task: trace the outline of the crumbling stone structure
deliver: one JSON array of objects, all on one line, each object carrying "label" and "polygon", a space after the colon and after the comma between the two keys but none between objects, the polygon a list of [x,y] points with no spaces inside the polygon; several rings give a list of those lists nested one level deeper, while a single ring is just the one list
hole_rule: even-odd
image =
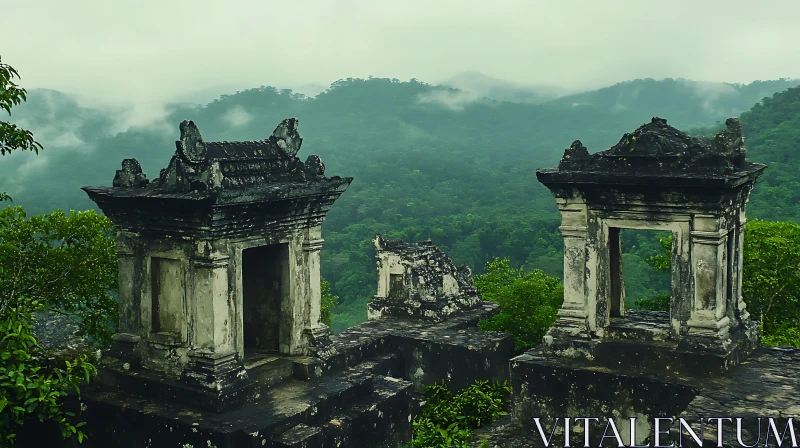
[{"label": "crumbling stone structure", "polygon": [[[787,417],[793,410],[788,393],[798,381],[780,375],[779,381],[766,381],[759,369],[785,359],[782,351],[758,350],[760,337],[757,325],[750,318],[741,294],[742,260],[746,203],[757,179],[767,166],[746,161],[742,133],[738,120],[731,118],[713,139],[691,137],[667,124],[666,119],[654,118],[607,150],[592,154],[577,140],[566,151],[557,169],[537,169],[537,178],[553,192],[562,214],[561,232],[564,238],[564,302],[557,319],[540,346],[512,359],[510,368],[513,403],[512,424],[492,436],[503,446],[531,446],[523,441],[537,436],[532,419],[572,416],[626,419],[637,416],[636,437],[627,426],[619,429],[623,440],[630,444],[653,440],[653,417],[757,416]],[[672,233],[670,312],[625,310],[620,247],[620,228],[665,230]],[[746,400],[730,392],[733,383],[748,394]],[[602,430],[587,438],[591,444],[599,443]],[[768,412],[757,409],[757,402],[771,402]],[[740,365],[746,356],[754,356],[756,363]],[[742,430],[753,435],[755,419]],[[583,437],[583,430],[573,427],[573,436]],[[563,426],[555,434],[565,434]]]},{"label": "crumbling stone structure", "polygon": [[320,321],[320,275],[321,223],[333,203],[346,189],[353,178],[327,177],[320,157],[312,155],[303,163],[296,156],[303,141],[297,131],[298,121],[293,118],[282,121],[267,140],[242,142],[205,142],[192,120],[180,123],[180,140],[167,168],[152,182],[148,182],[136,159],[125,159],[111,187],[83,187],[89,196],[116,225],[119,266],[119,290],[120,322],[111,354],[126,366],[138,366],[173,377],[179,377],[187,390],[197,390],[212,408],[226,407],[227,398],[236,395],[249,384],[243,361],[264,352],[286,355],[312,355],[326,344],[329,329]]},{"label": "crumbling stone structure", "polygon": [[[137,161],[126,158],[112,186],[83,188],[116,225],[120,276],[120,327],[92,385],[82,390],[80,407],[91,446],[331,447],[395,447],[410,440],[413,418],[419,413],[423,386],[444,382],[455,391],[477,380],[506,380],[514,341],[508,334],[478,331],[477,323],[497,312],[497,304],[482,301],[472,285],[469,270],[457,267],[433,244],[379,243],[379,258],[386,260],[385,266],[404,266],[401,296],[419,304],[423,312],[405,312],[410,304],[390,297],[380,317],[331,336],[320,321],[319,253],[322,243],[320,226],[332,204],[349,185],[353,178],[326,177],[324,164],[318,156],[309,156],[303,164],[296,156],[301,143],[295,119],[284,120],[267,140],[251,142],[205,142],[193,122],[181,122],[181,136],[174,156],[155,181],[149,182]],[[32,446],[50,446],[61,442],[40,439]],[[380,269],[381,275],[398,274]]]},{"label": "crumbling stone structure", "polygon": [[387,316],[423,319],[438,322],[467,310],[480,306],[482,299],[472,282],[471,270],[467,265],[456,266],[451,259],[429,240],[421,243],[408,243],[398,240],[386,240],[377,234],[374,243],[378,260],[378,282],[377,293],[368,307],[368,319],[377,319]]},{"label": "crumbling stone structure", "polygon": [[566,150],[558,169],[537,170],[537,178],[554,193],[562,215],[561,231],[565,242],[565,298],[558,321],[545,338],[545,345],[555,353],[592,358],[603,354],[596,350],[597,344],[610,339],[632,339],[631,321],[645,314],[625,312],[621,266],[620,228],[669,230],[673,234],[670,313],[663,326],[651,321],[641,339],[662,339],[670,344],[665,350],[677,352],[685,359],[694,352],[697,364],[719,371],[735,365],[758,345],[759,335],[756,324],[750,320],[741,292],[743,231],[745,222],[745,206],[756,180],[767,166],[746,161],[741,128],[737,119],[728,119],[725,128],[712,139],[689,136],[668,125],[665,119],[655,118],[624,137],[609,150],[590,155],[579,140]]}]

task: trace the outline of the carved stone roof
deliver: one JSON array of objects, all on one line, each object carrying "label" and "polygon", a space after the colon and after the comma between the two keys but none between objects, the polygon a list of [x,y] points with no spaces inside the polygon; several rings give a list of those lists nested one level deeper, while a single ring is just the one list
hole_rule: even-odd
[{"label": "carved stone roof", "polygon": [[231,142],[224,141],[222,142],[206,142],[207,159],[237,159],[260,158],[279,158],[280,154],[277,147],[268,140]]},{"label": "carved stone roof", "polygon": [[[231,142],[205,142],[194,122],[186,120],[180,124],[180,138],[176,143],[176,150],[167,167],[161,170],[157,178],[149,182],[136,159],[125,159],[114,178],[112,187],[83,187],[87,193],[111,219],[127,228],[182,232],[186,229],[210,229],[222,232],[254,231],[267,225],[293,226],[303,220],[306,226],[321,222],[331,205],[348,187],[353,178],[326,177],[324,164],[319,156],[311,155],[303,162],[296,157],[303,140],[297,131],[299,121],[293,117],[282,121],[269,138],[257,141]],[[219,208],[228,207],[224,213]]]},{"label": "carved stone roof", "polygon": [[557,169],[537,169],[537,176],[541,182],[606,183],[626,183],[641,184],[666,183],[714,185],[732,183],[737,179],[761,172],[767,166],[746,161],[744,139],[738,119],[732,117],[726,121],[726,128],[722,130],[712,139],[690,136],[667,124],[665,119],[654,117],[650,122],[623,136],[618,143],[607,150],[591,154],[578,139],[566,149]]}]

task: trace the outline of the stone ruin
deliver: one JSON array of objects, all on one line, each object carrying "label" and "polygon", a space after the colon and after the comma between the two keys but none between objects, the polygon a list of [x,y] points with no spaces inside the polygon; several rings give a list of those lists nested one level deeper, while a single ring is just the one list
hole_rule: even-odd
[{"label": "stone ruin", "polygon": [[[672,346],[658,346],[664,356],[679,353],[687,363],[689,354],[696,353],[694,367],[721,370],[730,368],[755,349],[759,341],[757,325],[751,321],[741,294],[742,248],[744,238],[745,206],[756,180],[767,166],[745,161],[742,131],[737,119],[728,119],[726,128],[713,139],[690,137],[667,124],[666,120],[654,117],[651,122],[626,135],[609,150],[590,155],[578,140],[566,152],[557,170],[537,170],[537,178],[554,193],[562,216],[561,230],[565,243],[565,299],[556,324],[545,339],[545,345],[552,351],[591,358],[605,355],[598,345],[607,340],[633,339],[632,334],[643,333],[639,339],[665,341]],[[637,329],[631,322],[644,315],[625,311],[620,232],[624,228],[668,231],[673,234],[670,312],[657,322]],[[609,353],[615,360],[619,355]]]},{"label": "stone ruin", "polygon": [[[742,434],[750,444],[759,433],[757,417],[775,417],[784,425],[787,417],[800,415],[800,409],[791,391],[800,388],[800,350],[781,348],[759,348],[760,334],[742,299],[742,257],[746,203],[757,179],[767,166],[746,161],[741,128],[737,119],[727,119],[725,128],[712,139],[691,137],[668,125],[665,119],[654,118],[609,149],[591,155],[578,140],[567,149],[557,169],[537,169],[537,178],[554,194],[563,218],[560,230],[564,239],[564,302],[557,319],[541,345],[511,360],[512,423],[492,435],[500,446],[539,446],[531,440],[541,440],[532,419],[541,417],[549,433],[554,417],[616,417],[624,444],[654,442],[654,417],[685,418],[706,443],[717,440],[715,427],[702,429],[702,419],[719,416],[743,417]],[[672,232],[671,293],[669,312],[626,310],[621,257],[620,229],[662,230]],[[605,421],[590,437],[581,426],[570,428],[574,439],[600,443]],[[662,444],[677,441],[677,423],[669,436],[661,435]],[[555,427],[556,444],[563,443],[564,425]],[[627,424],[629,417],[638,417],[635,438]],[[728,425],[725,443],[735,443],[735,431]]]},{"label": "stone ruin", "polygon": [[451,259],[429,240],[421,243],[408,243],[398,240],[386,240],[377,234],[374,240],[378,261],[378,284],[377,293],[368,306],[368,319],[376,319],[386,316],[429,319],[436,322],[440,322],[450,317],[479,306],[482,300],[472,282],[471,269],[467,265],[455,266]]},{"label": "stone ruin", "polygon": [[271,353],[286,355],[307,355],[325,346],[329,330],[319,321],[321,300],[319,262],[322,222],[334,201],[345,191],[353,178],[326,177],[320,157],[312,155],[303,163],[296,156],[302,144],[297,119],[286,119],[265,140],[244,142],[205,142],[193,121],[182,121],[177,148],[168,165],[153,182],[148,182],[136,159],[125,159],[111,187],[84,187],[88,195],[116,225],[119,266],[120,323],[112,353],[125,364],[180,377],[187,390],[194,390],[211,408],[224,408],[249,385],[244,362]]},{"label": "stone ruin", "polygon": [[[98,378],[80,395],[91,446],[145,446],[388,447],[410,440],[413,418],[422,406],[419,394],[427,384],[446,382],[455,391],[479,379],[500,380],[507,378],[514,343],[508,334],[478,332],[477,322],[497,312],[497,305],[483,301],[473,286],[469,269],[457,266],[430,242],[414,244],[376,239],[381,276],[375,301],[370,306],[371,320],[333,336],[320,320],[320,275],[321,223],[335,200],[346,190],[353,178],[326,177],[324,163],[314,154],[302,162],[296,157],[302,143],[296,119],[286,119],[265,140],[245,142],[205,142],[193,121],[182,121],[175,152],[166,168],[151,183],[135,159],[124,159],[110,187],[83,187],[114,224],[117,231],[120,324],[112,346],[102,358]],[[56,442],[39,441],[35,446],[49,446]]]}]

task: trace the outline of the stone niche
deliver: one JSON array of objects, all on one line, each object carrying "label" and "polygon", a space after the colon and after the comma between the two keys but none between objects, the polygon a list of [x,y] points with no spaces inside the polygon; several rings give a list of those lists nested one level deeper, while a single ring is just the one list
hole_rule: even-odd
[{"label": "stone niche", "polygon": [[[655,367],[699,369],[721,372],[738,363],[759,345],[758,327],[751,320],[742,297],[742,247],[744,239],[745,207],[756,180],[767,166],[746,161],[741,127],[737,119],[727,119],[725,128],[712,139],[691,137],[668,125],[665,119],[653,118],[651,122],[622,137],[618,144],[605,151],[590,155],[580,141],[575,141],[566,151],[557,169],[538,169],[537,178],[553,192],[562,215],[560,230],[564,239],[564,302],[555,324],[545,337],[542,351],[550,354],[598,360],[618,364],[630,350],[631,361],[638,365],[648,364],[649,355]],[[670,309],[668,313],[625,310],[621,257],[620,229],[644,229],[672,232],[671,285]]]},{"label": "stone niche", "polygon": [[335,200],[346,190],[353,178],[326,177],[321,159],[313,154],[303,163],[296,156],[303,141],[297,131],[298,119],[284,119],[267,140],[239,142],[205,142],[193,121],[182,121],[177,148],[168,165],[153,182],[148,181],[136,159],[125,159],[111,186],[82,188],[116,225],[119,268],[119,326],[110,355],[127,369],[140,367],[211,395],[210,407],[222,407],[226,394],[234,395],[248,384],[244,361],[269,352],[278,355],[313,355],[327,343],[328,329],[320,320],[320,275],[321,223]]},{"label": "stone niche", "polygon": [[471,271],[467,265],[456,266],[451,259],[429,240],[421,243],[408,243],[398,240],[383,239],[380,234],[375,236],[374,243],[376,250],[378,273],[378,282],[377,293],[368,306],[368,316],[370,320],[388,316],[402,318],[412,318],[423,319],[439,322],[464,311],[476,308],[482,304],[482,298],[473,285]]}]

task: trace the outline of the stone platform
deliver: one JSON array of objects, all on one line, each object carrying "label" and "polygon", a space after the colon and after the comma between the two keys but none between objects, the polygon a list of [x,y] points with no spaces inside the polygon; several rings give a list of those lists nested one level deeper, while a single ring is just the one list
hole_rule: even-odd
[{"label": "stone platform", "polygon": [[[179,382],[161,377],[155,372],[133,368],[123,371],[108,368],[82,396],[89,440],[82,446],[97,447],[330,447],[395,447],[410,440],[413,419],[420,409],[420,392],[427,384],[444,382],[455,391],[477,380],[506,380],[514,342],[508,334],[478,331],[477,322],[497,312],[496,304],[485,302],[480,308],[437,324],[389,318],[370,321],[331,337],[332,345],[320,357],[280,356],[259,354],[245,358],[245,366],[254,386],[242,407],[220,412],[205,411],[201,403],[192,404],[183,400]],[[59,446],[29,436],[18,446]]]},{"label": "stone platform", "polygon": [[[666,370],[660,373],[644,368],[636,368],[624,363],[615,368],[585,360],[545,356],[537,348],[515,358],[511,362],[512,417],[477,432],[475,446],[487,439],[491,447],[518,448],[544,446],[532,418],[540,417],[547,434],[552,429],[553,417],[599,417],[602,422],[590,425],[591,443],[596,446],[605,429],[607,417],[614,417],[623,441],[628,447],[630,443],[629,417],[637,416],[636,439],[640,443],[652,442],[653,417],[685,418],[699,435],[699,417],[742,417],[743,441],[750,446],[758,437],[758,417],[774,417],[780,433],[784,430],[787,417],[794,417],[796,430],[800,416],[800,349],[761,347],[745,361],[729,370],[725,375],[689,374]],[[735,439],[735,423],[724,422],[723,435],[726,446],[739,446]],[[706,425],[703,446],[716,446],[716,423]],[[572,446],[582,446],[582,422],[571,429]],[[563,446],[563,425],[558,425],[553,446]],[[768,424],[764,420],[759,446],[763,446]],[[614,439],[608,439],[605,446],[616,446]],[[677,423],[671,426],[674,436],[678,428]],[[684,431],[684,445],[689,436]]]}]

